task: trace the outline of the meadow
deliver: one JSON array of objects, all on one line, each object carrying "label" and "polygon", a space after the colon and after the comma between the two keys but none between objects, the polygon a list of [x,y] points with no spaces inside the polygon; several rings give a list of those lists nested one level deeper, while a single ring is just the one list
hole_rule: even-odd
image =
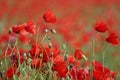
[{"label": "meadow", "polygon": [[0,0],[0,80],[120,80],[120,40],[120,0],[89,0],[91,1],[85,0],[19,0]]}]

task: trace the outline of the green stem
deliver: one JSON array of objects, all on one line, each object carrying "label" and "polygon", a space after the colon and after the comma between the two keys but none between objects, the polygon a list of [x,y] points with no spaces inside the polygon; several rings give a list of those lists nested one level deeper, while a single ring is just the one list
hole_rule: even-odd
[{"label": "green stem", "polygon": [[[93,61],[94,62],[95,58],[95,41],[97,33],[97,31],[93,37],[92,42],[92,49]],[[95,37],[95,38],[94,39],[94,37]],[[95,68],[94,67],[94,69],[95,69]],[[94,64],[94,63],[93,63],[93,64]]]},{"label": "green stem", "polygon": [[8,50],[8,45],[5,51],[5,64],[7,70],[7,63],[6,54]]},{"label": "green stem", "polygon": [[47,33],[45,33],[44,37],[42,38],[42,42],[43,44],[46,37],[47,37]]},{"label": "green stem", "polygon": [[[108,46],[108,44],[106,42],[105,47],[102,53],[103,63],[102,61],[104,67],[105,63],[104,62],[105,61],[104,57],[105,59],[105,55],[104,55],[106,50]],[[103,71],[104,73],[104,69],[103,67]]]}]

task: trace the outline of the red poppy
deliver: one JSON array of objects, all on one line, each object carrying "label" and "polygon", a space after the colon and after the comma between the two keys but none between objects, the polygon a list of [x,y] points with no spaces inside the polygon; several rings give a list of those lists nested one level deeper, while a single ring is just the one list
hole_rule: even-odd
[{"label": "red poppy", "polygon": [[48,10],[44,15],[43,17],[46,22],[51,23],[55,23],[56,21],[56,17],[51,10]]},{"label": "red poppy", "polygon": [[16,25],[12,27],[12,31],[15,33],[20,33],[23,29],[24,31],[24,24],[20,25]]},{"label": "red poppy", "polygon": [[[46,47],[42,49],[42,52],[39,52],[43,54],[43,62],[47,62],[50,58],[50,49],[47,47]],[[41,50],[40,49],[40,51],[41,51]]]},{"label": "red poppy", "polygon": [[21,65],[24,61],[24,57],[21,55],[19,56],[20,60]]},{"label": "red poppy", "polygon": [[89,73],[88,69],[80,68],[81,69],[74,68],[73,67],[70,71],[71,78],[74,80],[89,80]]},{"label": "red poppy", "polygon": [[72,63],[73,65],[75,63],[75,59],[72,55],[68,55],[67,59],[67,63],[70,64]]},{"label": "red poppy", "polygon": [[5,71],[5,75],[9,78],[12,78],[16,71],[16,68],[12,67],[8,68],[6,72]]},{"label": "red poppy", "polygon": [[29,50],[31,57],[37,56],[36,57],[40,56],[39,49],[40,48],[36,45],[32,45],[32,47],[30,51]]},{"label": "red poppy", "polygon": [[22,43],[27,44],[30,42],[30,36],[29,36],[25,34],[26,35],[22,34],[20,36],[19,34],[19,39]]},{"label": "red poppy", "polygon": [[107,25],[103,22],[97,22],[95,25],[96,32],[97,31],[103,33],[107,31],[108,30]]},{"label": "red poppy", "polygon": [[34,25],[33,21],[28,21],[25,25],[25,27],[24,27],[27,32],[34,34],[36,33],[35,25]]},{"label": "red poppy", "polygon": [[5,33],[1,35],[0,36],[0,44],[3,42],[7,42],[9,38],[9,35]]},{"label": "red poppy", "polygon": [[66,77],[67,70],[66,66],[66,62],[64,61],[63,60],[62,56],[58,55],[54,60],[52,69],[55,71],[57,71],[57,73],[60,78],[65,77]]},{"label": "red poppy", "polygon": [[80,50],[75,50],[74,55],[75,58],[79,60],[82,59],[82,55],[85,54]]},{"label": "red poppy", "polygon": [[109,34],[109,35],[106,39],[106,41],[112,44],[117,46],[118,44],[119,46],[119,42],[117,38],[118,36],[114,33],[113,33]]},{"label": "red poppy", "polygon": [[95,80],[109,80],[109,78],[113,80],[114,80],[115,73],[116,75],[117,73],[116,72],[112,72],[108,69],[103,66],[103,65],[96,61],[94,62],[92,62],[94,68],[93,69],[93,76]]},{"label": "red poppy", "polygon": [[34,68],[38,69],[40,66],[40,59],[38,58],[34,58],[33,60],[32,58],[31,67]]},{"label": "red poppy", "polygon": [[50,57],[56,58],[55,57],[60,54],[60,50],[54,47],[53,46],[50,50]]}]

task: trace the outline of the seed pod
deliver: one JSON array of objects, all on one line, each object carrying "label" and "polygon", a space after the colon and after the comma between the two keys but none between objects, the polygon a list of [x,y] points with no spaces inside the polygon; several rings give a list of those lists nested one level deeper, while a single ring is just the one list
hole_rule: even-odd
[{"label": "seed pod", "polygon": [[52,39],[48,36],[47,39],[50,40]]},{"label": "seed pod", "polygon": [[48,31],[48,29],[45,29],[46,34]]},{"label": "seed pod", "polygon": [[8,32],[10,35],[12,33],[12,29],[10,28]]},{"label": "seed pod", "polygon": [[56,34],[56,30],[54,29],[50,29],[51,33]]},{"label": "seed pod", "polygon": [[48,44],[49,48],[52,48],[52,43],[50,41]]}]

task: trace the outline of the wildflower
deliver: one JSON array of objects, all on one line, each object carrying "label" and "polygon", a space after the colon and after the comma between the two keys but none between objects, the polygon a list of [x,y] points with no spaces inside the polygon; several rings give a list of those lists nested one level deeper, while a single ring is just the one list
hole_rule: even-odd
[{"label": "wildflower", "polygon": [[40,48],[40,54],[44,55],[43,56],[43,62],[45,62],[46,63],[49,59],[50,53],[50,49],[47,47],[43,48]]},{"label": "wildflower", "polygon": [[90,80],[88,79],[89,77],[89,73],[88,69],[83,68],[77,69],[79,68],[72,68],[70,71],[71,77],[75,80]]},{"label": "wildflower", "polygon": [[52,47],[50,50],[50,57],[54,57],[52,58],[58,57],[56,56],[60,54],[60,50],[55,47]]},{"label": "wildflower", "polygon": [[51,23],[55,23],[56,21],[56,17],[52,12],[51,10],[48,10],[44,15],[43,17],[46,22]]},{"label": "wildflower", "polygon": [[5,75],[9,78],[12,78],[16,71],[16,68],[12,67],[8,68],[6,72],[5,71]]},{"label": "wildflower", "polygon": [[20,33],[23,29],[24,31],[24,24],[20,25],[16,25],[12,27],[12,31],[15,33]]},{"label": "wildflower", "polygon": [[100,63],[96,61],[94,62],[92,62],[94,68],[93,72],[93,76],[95,80],[108,80],[106,79],[110,80],[107,78],[113,79],[111,80],[115,80],[114,79],[115,74],[118,74],[116,72],[112,72],[108,69],[106,68]]},{"label": "wildflower", "polygon": [[34,68],[38,69],[40,66],[40,59],[38,58],[34,58],[33,60],[32,58],[31,67]]},{"label": "wildflower", "polygon": [[37,56],[37,58],[40,54],[39,53],[39,47],[36,45],[32,45],[32,47],[30,51],[29,50],[31,57]]},{"label": "wildflower", "polygon": [[72,63],[73,65],[75,63],[75,59],[72,55],[68,55],[67,59],[67,63],[70,64]]},{"label": "wildflower", "polygon": [[28,21],[25,25],[24,27],[26,31],[32,34],[35,34],[36,32],[35,26],[33,22],[34,21]]},{"label": "wildflower", "polygon": [[120,45],[119,44],[117,37],[119,37],[114,33],[113,33],[109,34],[109,35],[106,39],[106,41],[112,44],[118,46],[116,45]]},{"label": "wildflower", "polygon": [[95,25],[95,30],[102,33],[106,32],[108,30],[107,25],[103,22],[97,22]]},{"label": "wildflower", "polygon": [[65,77],[66,77],[67,70],[66,66],[66,62],[63,60],[62,56],[58,55],[54,60],[52,69],[55,71],[57,71],[57,73],[60,78]]},{"label": "wildflower", "polygon": [[74,55],[75,58],[79,60],[83,59],[82,58],[82,56],[84,53],[80,50],[75,50]]}]

